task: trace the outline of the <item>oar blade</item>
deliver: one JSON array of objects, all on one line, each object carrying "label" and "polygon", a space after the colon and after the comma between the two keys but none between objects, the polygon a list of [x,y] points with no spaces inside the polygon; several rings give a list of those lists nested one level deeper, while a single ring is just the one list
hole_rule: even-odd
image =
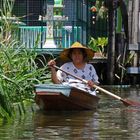
[{"label": "oar blade", "polygon": [[125,106],[133,106],[140,107],[140,103],[138,102],[133,101],[126,99],[121,99],[121,100]]}]

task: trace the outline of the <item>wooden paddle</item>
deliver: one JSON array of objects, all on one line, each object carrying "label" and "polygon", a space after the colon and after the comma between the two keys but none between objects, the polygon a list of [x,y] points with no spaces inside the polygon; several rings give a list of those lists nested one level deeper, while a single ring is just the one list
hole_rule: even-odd
[{"label": "wooden paddle", "polygon": [[[134,106],[140,106],[140,103],[136,103],[136,102],[125,99],[122,98],[114,94],[109,91],[108,91],[105,89],[98,86],[94,84],[93,87],[94,88],[110,96],[115,98],[116,99],[121,100],[119,101],[124,102],[122,103],[126,106],[131,106],[129,105]],[[53,65],[53,67],[71,76],[81,81],[82,81],[82,82],[87,84],[89,82],[87,80],[83,79],[68,72],[62,69],[55,65]]]}]

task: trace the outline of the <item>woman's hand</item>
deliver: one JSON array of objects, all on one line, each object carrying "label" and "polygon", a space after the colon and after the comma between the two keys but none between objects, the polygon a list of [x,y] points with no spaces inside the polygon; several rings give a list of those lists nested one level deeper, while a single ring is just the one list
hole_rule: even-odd
[{"label": "woman's hand", "polygon": [[56,69],[52,66],[56,65],[56,64],[55,60],[50,60],[48,63],[48,67],[52,69]]},{"label": "woman's hand", "polygon": [[94,82],[90,80],[87,82],[87,83],[89,87],[93,88]]}]

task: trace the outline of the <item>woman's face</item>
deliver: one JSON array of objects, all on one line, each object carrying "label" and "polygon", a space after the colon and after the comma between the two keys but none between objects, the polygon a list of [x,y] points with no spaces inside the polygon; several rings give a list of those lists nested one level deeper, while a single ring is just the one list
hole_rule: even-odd
[{"label": "woman's face", "polygon": [[79,64],[83,62],[84,60],[82,51],[79,49],[73,49],[71,56],[72,61],[75,63]]}]

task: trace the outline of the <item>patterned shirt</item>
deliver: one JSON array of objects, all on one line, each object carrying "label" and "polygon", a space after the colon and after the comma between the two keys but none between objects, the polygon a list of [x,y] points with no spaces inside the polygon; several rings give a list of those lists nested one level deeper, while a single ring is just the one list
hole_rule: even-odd
[{"label": "patterned shirt", "polygon": [[[96,71],[94,67],[93,66],[93,65],[86,63],[85,67],[82,69],[80,69],[76,68],[72,62],[69,62],[64,64],[59,68],[63,69],[63,70],[68,72],[72,74],[73,75],[75,75],[81,78],[86,80],[90,80],[94,82],[99,83],[97,73],[96,75]],[[57,76],[60,81],[63,82],[70,82],[70,80],[76,80],[75,78],[71,76],[66,74],[63,72],[59,70],[57,72]]]}]

